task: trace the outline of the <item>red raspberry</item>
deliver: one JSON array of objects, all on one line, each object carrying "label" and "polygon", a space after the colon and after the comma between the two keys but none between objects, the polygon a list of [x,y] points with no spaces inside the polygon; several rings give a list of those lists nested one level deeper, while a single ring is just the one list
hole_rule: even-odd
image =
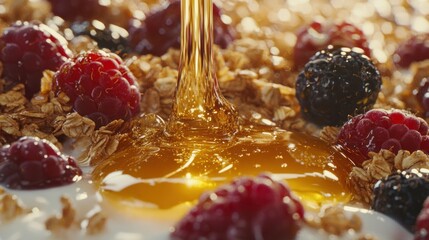
[{"label": "red raspberry", "polygon": [[[163,55],[170,48],[180,49],[181,17],[181,3],[177,0],[173,0],[162,8],[149,14],[142,24],[139,26],[132,26],[129,31],[129,40],[131,48],[136,52],[142,54],[151,54],[159,56]],[[224,23],[221,19],[221,11],[214,3],[213,8],[213,19],[214,43],[225,49],[235,38],[235,30],[229,25]]]},{"label": "red raspberry", "polygon": [[429,198],[427,198],[423,204],[423,208],[418,216],[416,221],[416,225],[415,230],[416,228],[415,235],[415,240],[429,240]]},{"label": "red raspberry", "polygon": [[300,29],[297,34],[297,40],[293,52],[293,56],[296,68],[300,68],[306,64],[310,58],[312,56],[317,52],[325,48],[330,45],[353,48],[356,47],[363,49],[365,55],[370,56],[370,51],[366,37],[360,29],[350,23],[344,22],[335,24],[331,22],[321,22],[313,21],[311,24]]},{"label": "red raspberry", "polygon": [[52,6],[52,11],[55,15],[59,16],[64,19],[69,21],[78,20],[90,20],[95,18],[101,15],[106,7],[99,4],[99,0],[48,0]]},{"label": "red raspberry", "polygon": [[105,52],[100,50],[83,53],[62,65],[54,77],[54,90],[57,95],[62,91],[72,100],[73,108],[76,112],[93,120],[98,128],[118,119],[128,120],[139,112],[140,108],[140,95],[135,77],[116,54]]},{"label": "red raspberry", "polygon": [[[364,114],[357,115],[344,124],[341,130],[337,140],[340,145],[352,151],[357,150],[366,157],[369,152],[378,152],[382,149],[387,149],[395,153],[402,149],[407,150],[411,152],[419,150],[429,153],[429,147],[428,124],[422,119],[404,111],[394,109],[389,111],[378,109],[373,109]],[[357,164],[361,164],[361,162],[354,162]]]},{"label": "red raspberry", "polygon": [[304,209],[300,202],[293,196],[288,188],[284,184],[274,181],[268,176],[260,176],[255,178],[241,178],[234,181],[229,185],[222,186],[213,192],[209,192],[202,195],[198,203],[175,227],[171,235],[171,239],[178,240],[210,239],[213,240],[226,240],[245,239],[249,240],[260,239],[280,240],[287,239],[294,239],[300,227],[304,214]]},{"label": "red raspberry", "polygon": [[26,94],[27,98],[31,98],[36,93],[40,91],[42,72],[47,69],[56,71],[61,65],[70,56],[70,51],[67,47],[67,41],[61,36],[53,30],[44,24],[24,22],[18,21],[10,27],[5,29],[0,39],[0,60],[3,64],[3,76],[6,81],[6,90],[19,83],[23,83],[26,88]]},{"label": "red raspberry", "polygon": [[0,151],[0,183],[11,189],[39,189],[69,184],[77,181],[81,178],[82,172],[72,157],[62,155],[58,148],[48,141],[34,137],[23,137],[10,145],[3,146]]},{"label": "red raspberry", "polygon": [[398,46],[393,56],[393,61],[395,65],[399,68],[407,68],[414,62],[422,61],[428,59],[429,59],[429,34],[423,34],[419,35],[413,36]]}]

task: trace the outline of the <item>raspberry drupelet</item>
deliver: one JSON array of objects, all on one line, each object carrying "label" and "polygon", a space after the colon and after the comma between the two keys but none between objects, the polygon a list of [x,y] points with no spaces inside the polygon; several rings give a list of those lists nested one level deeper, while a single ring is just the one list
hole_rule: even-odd
[{"label": "raspberry drupelet", "polygon": [[[172,0],[162,8],[156,11],[150,13],[141,25],[133,26],[129,29],[129,44],[133,51],[140,54],[151,54],[159,56],[163,55],[170,48],[180,48],[181,14],[181,2],[177,0]],[[235,38],[236,32],[231,26],[223,22],[221,18],[221,9],[214,4],[213,7],[213,31],[214,43],[225,49]]]},{"label": "raspberry drupelet", "polygon": [[[419,150],[429,153],[429,146],[428,125],[426,121],[407,112],[400,110],[393,109],[389,111],[378,109],[374,109],[363,114],[355,116],[342,126],[337,141],[340,145],[350,150],[360,152],[363,156],[367,157],[369,152],[378,152],[382,149],[386,149],[396,153],[400,150],[407,150],[411,152]],[[361,162],[354,162],[359,165]]]},{"label": "raspberry drupelet", "polygon": [[54,77],[53,89],[56,94],[63,92],[71,99],[74,111],[93,120],[98,128],[107,124],[114,120],[120,119],[127,120],[139,113],[140,109],[140,100],[141,98],[137,82],[134,76],[119,57],[115,54],[99,50],[86,52],[79,55],[62,65],[56,73]]},{"label": "raspberry drupelet", "polygon": [[298,69],[304,66],[308,61],[316,52],[326,48],[327,46],[332,45],[336,47],[347,47],[352,48],[354,47],[361,48],[368,57],[369,57],[371,53],[367,39],[361,30],[352,24],[345,22],[338,23],[314,21],[310,24],[300,29],[297,34],[297,40],[293,52],[293,56],[296,68]]},{"label": "raspberry drupelet", "polygon": [[223,186],[212,192],[208,192],[202,195],[198,203],[175,227],[171,235],[172,240],[195,240],[199,239],[226,240],[245,239],[249,240],[264,239],[275,240],[294,239],[302,223],[304,215],[304,209],[301,203],[293,196],[288,188],[283,184],[272,179],[265,174],[255,178],[247,178],[245,177],[237,179],[230,184]]},{"label": "raspberry drupelet", "polygon": [[9,145],[3,146],[0,150],[0,184],[12,189],[40,189],[58,186],[66,185],[77,181],[81,178],[82,172],[73,158],[62,154],[55,145],[45,140],[34,137],[22,137],[17,141]]},{"label": "raspberry drupelet", "polygon": [[60,35],[46,25],[34,22],[21,22],[19,21],[4,30],[3,34],[0,38],[0,60],[3,65],[3,76],[6,82],[6,90],[20,83],[25,85],[26,98],[30,98],[36,93],[40,91],[41,80],[43,71],[48,70],[56,71],[70,56],[71,52],[67,47],[67,41]]}]

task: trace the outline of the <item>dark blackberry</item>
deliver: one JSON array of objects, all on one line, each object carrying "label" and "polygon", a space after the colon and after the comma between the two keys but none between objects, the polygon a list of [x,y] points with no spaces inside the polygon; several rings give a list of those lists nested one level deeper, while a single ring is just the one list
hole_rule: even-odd
[{"label": "dark blackberry", "polygon": [[171,235],[171,239],[178,240],[197,240],[201,239],[220,240],[235,240],[240,239],[253,240],[260,239],[275,240],[294,239],[302,224],[304,213],[304,208],[297,198],[293,196],[288,187],[280,182],[275,181],[268,176],[265,175],[254,178],[240,178],[227,185],[223,186],[212,192],[205,193],[200,199],[198,204],[176,225]]},{"label": "dark blackberry", "polygon": [[349,48],[334,48],[331,46],[326,49],[316,53],[305,66],[304,70],[299,74],[296,84],[296,95],[301,107],[301,112],[305,118],[320,125],[340,125],[347,121],[349,115],[355,115],[364,112],[372,107],[376,100],[381,87],[381,78],[379,72],[368,57]]},{"label": "dark blackberry", "polygon": [[416,169],[411,170],[394,173],[376,183],[374,189],[374,198],[372,204],[372,208],[377,211],[387,215],[393,218],[409,230],[413,232],[417,217],[423,207],[424,200],[429,196],[429,170],[425,169],[418,170]]},{"label": "dark blackberry", "polygon": [[[129,30],[130,34],[129,39],[130,45],[133,51],[140,54],[151,54],[159,56],[163,55],[170,48],[180,49],[181,14],[180,13],[181,4],[179,0],[172,0],[162,8],[149,14],[143,23],[132,26]],[[213,8],[213,29],[214,43],[225,49],[231,43],[236,36],[234,29],[229,25],[224,23],[221,18],[221,10],[214,3]]]},{"label": "dark blackberry", "polygon": [[97,42],[99,49],[105,48],[110,50],[122,56],[129,52],[128,42],[127,39],[129,34],[125,29],[113,24],[106,25],[99,21],[78,21],[71,24],[70,28],[75,36],[79,36],[84,35],[88,36]]}]

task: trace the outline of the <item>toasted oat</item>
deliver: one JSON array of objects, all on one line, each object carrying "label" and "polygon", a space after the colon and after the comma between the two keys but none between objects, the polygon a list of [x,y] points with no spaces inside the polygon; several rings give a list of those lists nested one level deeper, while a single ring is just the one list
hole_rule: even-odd
[{"label": "toasted oat", "polygon": [[340,128],[331,126],[325,126],[327,127],[323,127],[319,135],[320,135],[320,139],[324,141],[329,144],[333,144],[336,143],[340,130]]},{"label": "toasted oat", "polygon": [[95,124],[91,119],[84,117],[80,116],[78,113],[74,112],[74,113],[67,114],[65,118],[63,117],[57,118],[56,123],[57,125],[61,126],[61,129],[64,134],[69,137],[73,138],[84,137],[88,137],[92,135],[95,129]]}]

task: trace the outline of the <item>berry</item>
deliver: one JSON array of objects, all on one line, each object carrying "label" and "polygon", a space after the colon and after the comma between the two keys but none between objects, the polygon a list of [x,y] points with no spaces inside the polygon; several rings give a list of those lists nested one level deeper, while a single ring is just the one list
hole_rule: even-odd
[{"label": "berry", "polygon": [[425,200],[429,195],[429,170],[420,170],[414,169],[401,172],[396,172],[377,182],[374,187],[374,198],[372,202],[372,208],[377,211],[387,215],[393,218],[409,230],[413,231],[416,219],[422,208]]},{"label": "berry", "polygon": [[24,22],[19,21],[4,30],[3,34],[0,38],[0,60],[3,64],[3,76],[6,81],[6,89],[9,89],[19,83],[25,84],[26,97],[30,98],[36,93],[40,91],[41,78],[44,70],[49,70],[56,71],[66,60],[70,54],[70,50],[68,49],[66,40],[53,30],[44,24]]},{"label": "berry", "polygon": [[86,20],[93,19],[101,15],[104,11],[105,7],[99,4],[99,0],[48,0],[52,6],[52,12],[56,15],[64,19],[69,21],[78,20]]},{"label": "berry", "polygon": [[0,151],[0,183],[11,189],[39,189],[69,184],[75,182],[81,178],[82,172],[72,157],[66,156],[61,154],[57,147],[48,141],[34,137],[22,137],[17,141],[9,145],[3,146]]},{"label": "berry", "polygon": [[378,152],[382,149],[387,149],[396,154],[400,150],[407,150],[411,152],[419,150],[429,153],[429,147],[428,124],[422,119],[404,111],[398,110],[392,110],[388,111],[380,109],[374,109],[364,114],[355,116],[342,126],[337,141],[340,145],[348,149],[359,151],[362,155],[367,156],[369,152]]},{"label": "berry", "polygon": [[343,48],[335,49],[331,46],[315,54],[305,66],[304,70],[299,74],[296,84],[296,95],[301,107],[301,111],[304,117],[320,125],[340,125],[346,121],[349,115],[355,115],[364,112],[372,107],[376,100],[381,87],[381,78],[379,72],[369,59],[369,58],[348,48]]},{"label": "berry", "polygon": [[426,198],[426,199],[423,205],[423,209],[420,212],[418,216],[416,221],[415,232],[415,240],[429,240],[429,198]]},{"label": "berry", "polygon": [[420,35],[413,36],[404,42],[399,45],[395,52],[393,56],[393,61],[396,67],[401,68],[408,68],[413,62],[417,62],[429,59],[429,34],[424,34]]},{"label": "berry", "polygon": [[[163,55],[170,48],[180,49],[181,15],[181,3],[177,0],[173,0],[162,8],[157,11],[150,13],[141,25],[132,26],[129,31],[130,33],[129,41],[133,51],[142,54],[151,54],[159,56]],[[229,25],[224,23],[221,19],[221,10],[215,5],[213,5],[213,19],[214,43],[225,49],[235,37],[235,30]]]},{"label": "berry", "polygon": [[55,73],[53,88],[56,94],[63,92],[70,98],[74,111],[93,120],[98,128],[107,124],[114,120],[119,119],[128,120],[139,112],[140,108],[140,95],[135,77],[124,64],[122,60],[117,55],[99,50],[83,53],[62,65],[60,69]]},{"label": "berry", "polygon": [[294,239],[303,219],[304,211],[303,207],[299,201],[294,197],[286,186],[279,182],[274,181],[268,176],[263,175],[255,178],[238,178],[229,185],[222,186],[213,192],[204,193],[198,203],[175,227],[171,235],[174,240],[184,239],[188,240],[201,239],[221,240],[244,239],[252,240],[257,239],[268,239],[272,240],[289,239]]},{"label": "berry", "polygon": [[352,24],[345,22],[339,23],[313,21],[311,24],[300,29],[297,34],[297,40],[293,52],[293,56],[296,68],[300,68],[305,65],[308,61],[316,52],[326,48],[329,45],[352,48],[354,47],[361,48],[367,56],[370,56],[370,50],[368,46],[368,42],[365,36],[361,30]]},{"label": "berry", "polygon": [[88,36],[97,42],[99,48],[106,48],[121,55],[125,54],[129,51],[127,38],[129,33],[124,29],[116,25],[110,24],[106,26],[102,23],[98,21],[78,21],[71,24],[70,28],[75,36],[85,35]]}]

